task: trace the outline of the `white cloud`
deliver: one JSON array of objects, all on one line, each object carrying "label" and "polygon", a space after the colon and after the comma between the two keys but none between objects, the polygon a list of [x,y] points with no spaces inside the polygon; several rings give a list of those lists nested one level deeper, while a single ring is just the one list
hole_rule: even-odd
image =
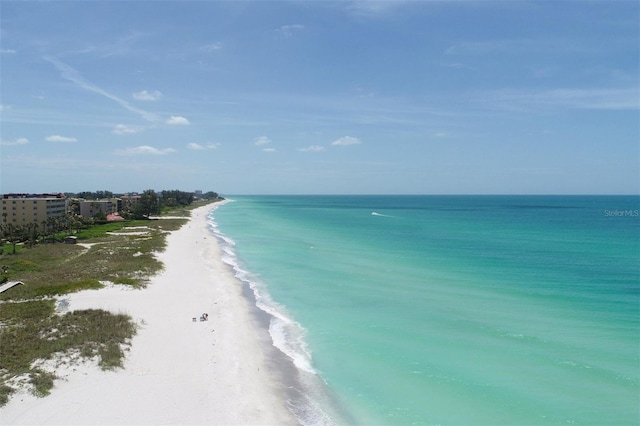
[{"label": "white cloud", "polygon": [[535,94],[533,98],[543,104],[558,105],[566,106],[570,108],[583,109],[625,110],[636,110],[640,109],[640,92],[637,87],[625,89],[556,89]]},{"label": "white cloud", "polygon": [[292,36],[295,30],[296,31],[300,31],[304,29],[304,26],[300,24],[293,24],[291,25],[285,25],[276,30],[278,32],[282,35],[288,37]]},{"label": "white cloud", "polygon": [[200,49],[198,50],[209,53],[219,50],[221,50],[223,46],[221,42],[214,42],[209,44],[200,47]]},{"label": "white cloud", "polygon": [[256,146],[260,146],[265,145],[270,143],[272,141],[266,136],[261,136],[254,139],[254,145]]},{"label": "white cloud", "polygon": [[304,152],[321,152],[325,150],[326,149],[322,146],[318,145],[312,145],[305,148],[301,148],[297,151]]},{"label": "white cloud", "polygon": [[43,59],[53,64],[57,68],[60,73],[61,77],[71,82],[88,91],[96,93],[114,101],[124,108],[130,111],[138,114],[148,121],[154,122],[158,120],[156,115],[132,106],[126,101],[108,92],[88,81],[76,70],[72,67],[58,60],[56,57],[46,56]]},{"label": "white cloud", "polygon": [[379,17],[384,16],[395,9],[405,4],[410,4],[411,2],[404,0],[355,0],[353,1],[348,1],[343,3],[347,5],[347,9],[352,13],[358,16],[365,17]]},{"label": "white cloud", "polygon": [[0,49],[0,54],[13,54],[17,53],[16,50],[12,49]]},{"label": "white cloud", "polygon": [[133,98],[137,100],[144,101],[155,101],[161,98],[163,94],[159,91],[148,92],[147,90],[141,90],[143,91],[133,93]]},{"label": "white cloud", "polygon": [[188,145],[187,143],[187,148],[191,150],[200,150],[215,149],[219,147],[221,145],[218,143],[208,143],[204,145],[203,145],[196,143],[189,143]]},{"label": "white cloud", "polygon": [[440,65],[446,68],[457,69],[467,69],[471,70],[475,68],[470,66],[463,63],[457,62],[444,62],[440,64]]},{"label": "white cloud", "polygon": [[4,140],[0,141],[0,145],[8,146],[15,145],[24,145],[30,142],[28,140],[27,138],[18,138],[18,139],[6,141]]},{"label": "white cloud", "polygon": [[134,134],[139,133],[143,131],[143,128],[134,126],[129,126],[122,124],[117,124],[112,130],[113,135],[114,134],[120,135],[129,134]]},{"label": "white cloud", "polygon": [[261,151],[269,153],[276,152],[276,149],[274,148],[265,148]]},{"label": "white cloud", "polygon": [[184,117],[180,116],[171,116],[170,118],[166,120],[166,124],[171,125],[190,125],[190,123],[188,119]]},{"label": "white cloud", "polygon": [[336,146],[343,146],[356,145],[361,143],[361,141],[357,138],[349,136],[344,136],[332,142],[331,145]]},{"label": "white cloud", "polygon": [[62,135],[50,135],[45,138],[46,141],[51,142],[56,142],[73,143],[78,141],[78,139],[77,138],[61,136]]},{"label": "white cloud", "polygon": [[129,148],[115,151],[116,155],[163,155],[169,153],[175,152],[175,150],[171,148],[160,149],[152,147],[147,145]]},{"label": "white cloud", "polygon": [[536,91],[505,89],[480,93],[477,96],[477,102],[484,104],[488,103],[495,107],[517,110],[528,110],[534,107],[547,109],[551,107],[571,109],[630,110],[640,110],[640,91],[637,86],[628,88],[608,89],[595,88],[577,89],[556,89],[534,92]]}]

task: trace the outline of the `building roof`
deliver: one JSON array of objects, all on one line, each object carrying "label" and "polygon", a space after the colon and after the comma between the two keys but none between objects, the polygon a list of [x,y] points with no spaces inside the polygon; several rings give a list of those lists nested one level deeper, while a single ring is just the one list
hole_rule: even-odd
[{"label": "building roof", "polygon": [[121,217],[118,212],[116,212],[106,216],[107,221],[120,221],[125,219]]}]

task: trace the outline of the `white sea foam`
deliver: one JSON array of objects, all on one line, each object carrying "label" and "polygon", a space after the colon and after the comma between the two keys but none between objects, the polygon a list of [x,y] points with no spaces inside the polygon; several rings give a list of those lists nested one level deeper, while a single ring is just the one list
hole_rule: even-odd
[{"label": "white sea foam", "polygon": [[317,374],[312,365],[312,358],[304,339],[305,332],[303,327],[288,316],[284,307],[274,302],[265,290],[263,285],[253,278],[246,274],[247,281],[256,298],[256,306],[271,316],[269,327],[269,331],[273,345],[293,361],[294,365],[301,370],[311,374]]},{"label": "white sea foam", "polygon": [[335,423],[328,414],[319,407],[312,399],[305,395],[300,395],[300,398],[292,399],[287,400],[289,408],[304,426],[330,426],[335,425]]},{"label": "white sea foam", "polygon": [[239,261],[234,250],[235,242],[220,231],[213,217],[208,223],[213,234],[218,238],[222,252],[221,258],[224,263],[232,267],[235,277],[248,284],[254,294],[257,307],[271,316],[269,331],[273,345],[290,358],[297,368],[311,374],[317,374],[312,365],[312,358],[304,340],[304,329],[287,315],[284,308],[273,301],[257,278],[240,267]]},{"label": "white sea foam", "polygon": [[316,374],[315,370],[312,366],[312,359],[306,348],[303,337],[302,329],[296,323],[282,319],[281,317],[273,317],[270,322],[269,331],[273,340],[273,344],[284,353],[293,360],[294,365],[301,370],[305,371],[312,374]]},{"label": "white sea foam", "polygon": [[218,233],[217,236],[228,246],[235,246],[235,242],[231,239],[227,237],[220,233]]},{"label": "white sea foam", "polygon": [[331,426],[336,424],[314,399],[323,393],[316,388],[324,383],[313,366],[312,357],[305,340],[305,329],[288,315],[284,307],[273,301],[264,284],[255,274],[243,269],[235,251],[235,241],[223,234],[219,229],[213,217],[210,223],[210,230],[218,240],[222,251],[221,256],[223,262],[231,267],[237,279],[249,286],[255,298],[256,307],[270,316],[269,327],[268,331],[274,347],[291,360],[294,366],[302,373],[300,377],[300,385],[289,389],[289,392],[293,392],[288,402],[289,409],[303,426]]}]

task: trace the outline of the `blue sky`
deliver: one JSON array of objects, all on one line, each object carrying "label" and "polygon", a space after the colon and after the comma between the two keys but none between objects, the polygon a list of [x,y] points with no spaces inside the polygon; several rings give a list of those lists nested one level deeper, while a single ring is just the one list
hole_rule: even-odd
[{"label": "blue sky", "polygon": [[635,1],[302,1],[179,1],[31,2],[3,0],[0,4],[0,130],[1,192],[95,191],[129,192],[148,189],[213,190],[223,194],[406,194],[636,194],[640,192],[639,65],[639,3]]}]

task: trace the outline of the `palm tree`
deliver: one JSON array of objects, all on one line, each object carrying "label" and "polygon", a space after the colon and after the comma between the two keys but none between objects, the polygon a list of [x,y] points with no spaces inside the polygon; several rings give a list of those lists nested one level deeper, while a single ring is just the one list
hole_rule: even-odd
[{"label": "palm tree", "polygon": [[46,240],[46,238],[47,234],[48,236],[47,224],[47,220],[45,219],[43,220],[42,220],[40,224],[42,231],[42,233]]},{"label": "palm tree", "polygon": [[70,214],[66,214],[65,216],[65,220],[67,227],[67,231],[70,236],[74,233],[78,233],[81,222],[76,215]]},{"label": "palm tree", "polygon": [[8,241],[10,243],[13,245],[13,254],[17,253],[16,252],[17,236],[17,230],[15,224],[11,223],[7,223],[4,227],[4,231]]},{"label": "palm tree", "polygon": [[26,225],[28,233],[29,247],[32,248],[35,244],[37,240],[38,236],[38,228],[39,226],[37,222],[31,222]]},{"label": "palm tree", "polygon": [[46,220],[48,230],[51,236],[51,242],[55,244],[55,235],[58,230],[58,221],[56,217],[48,217]]}]

